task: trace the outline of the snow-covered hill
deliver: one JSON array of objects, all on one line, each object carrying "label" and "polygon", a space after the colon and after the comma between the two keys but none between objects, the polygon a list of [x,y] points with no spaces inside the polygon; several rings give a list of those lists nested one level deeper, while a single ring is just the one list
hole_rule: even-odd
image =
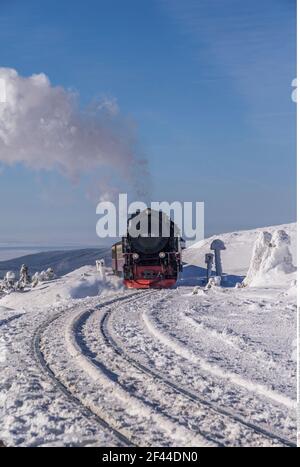
[{"label": "snow-covered hill", "polygon": [[250,263],[253,247],[260,231],[267,231],[272,234],[277,230],[283,230],[287,232],[291,239],[291,245],[290,247],[293,258],[294,265],[296,265],[296,223],[260,228],[249,230],[227,233],[213,236],[196,243],[184,251],[183,259],[189,265],[194,267],[194,273],[197,274],[197,267],[200,268],[198,273],[203,275],[205,267],[205,254],[211,252],[210,247],[213,240],[217,238],[221,239],[225,244],[226,250],[221,252],[223,269],[224,273],[240,279],[246,275]]},{"label": "snow-covered hill", "polygon": [[88,265],[95,265],[95,261],[98,259],[105,258],[106,264],[110,264],[111,260],[111,253],[110,248],[103,248],[95,249],[90,248],[86,249],[80,249],[64,251],[54,251],[42,252],[28,255],[5,261],[0,261],[0,278],[2,278],[7,271],[10,270],[18,273],[23,263],[27,265],[31,274],[35,273],[37,271],[45,270],[49,268],[52,268],[57,276],[61,276],[81,267]]}]

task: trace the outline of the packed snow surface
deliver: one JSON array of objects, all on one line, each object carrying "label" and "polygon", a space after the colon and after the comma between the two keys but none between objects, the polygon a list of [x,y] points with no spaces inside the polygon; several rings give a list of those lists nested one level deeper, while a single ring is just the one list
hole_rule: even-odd
[{"label": "packed snow surface", "polygon": [[[39,283],[35,288],[3,295],[0,301],[0,441],[9,446],[122,446],[127,445],[160,446],[287,446],[296,443],[296,349],[295,252],[296,224],[233,233],[212,237],[186,250],[184,274],[175,289],[160,291],[125,291],[120,280],[108,270],[97,272],[95,264],[83,266],[53,280]],[[210,243],[220,237],[227,249],[221,252],[225,280],[213,279],[208,289],[201,279],[205,276],[204,254],[210,252]],[[269,232],[275,244],[263,265],[263,275],[255,282],[262,263],[256,264],[257,253],[264,244],[264,231]],[[239,287],[248,272],[252,286]],[[82,261],[75,256],[68,258],[69,265]],[[271,280],[275,270],[276,281]]]}]

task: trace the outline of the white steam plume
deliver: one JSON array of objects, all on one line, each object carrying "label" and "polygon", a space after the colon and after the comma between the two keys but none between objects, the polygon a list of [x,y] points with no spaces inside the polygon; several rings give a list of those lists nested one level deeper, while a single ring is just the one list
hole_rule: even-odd
[{"label": "white steam plume", "polygon": [[141,177],[146,177],[145,162],[137,156],[137,144],[133,127],[130,123],[120,116],[118,107],[115,100],[104,100],[85,111],[79,109],[76,94],[61,87],[53,87],[46,75],[40,74],[29,77],[21,77],[14,69],[0,68],[0,82],[5,85],[5,100],[0,103],[0,165],[13,165],[19,163],[36,170],[57,170],[74,180],[78,180],[83,173],[93,173],[98,170],[105,172],[112,173],[113,177],[130,183],[133,188],[137,190],[136,175],[137,166],[141,168]]}]

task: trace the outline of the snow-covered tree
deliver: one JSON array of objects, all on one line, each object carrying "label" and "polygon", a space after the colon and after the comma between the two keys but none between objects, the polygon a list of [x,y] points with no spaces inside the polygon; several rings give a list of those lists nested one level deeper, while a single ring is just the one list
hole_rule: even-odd
[{"label": "snow-covered tree", "polygon": [[101,260],[96,260],[96,268],[101,278],[101,280],[105,281],[106,279],[105,264],[105,260],[103,259],[99,259]]},{"label": "snow-covered tree", "polygon": [[293,272],[297,269],[293,266],[292,257],[290,250],[290,238],[288,234],[283,230],[278,230],[273,234],[268,255],[266,255],[259,271],[263,274],[275,269],[280,272],[289,273]]},{"label": "snow-covered tree", "polygon": [[260,232],[260,233],[254,245],[252,256],[248,272],[243,282],[243,286],[254,285],[258,285],[271,277],[275,279],[275,274],[280,273],[288,274],[296,270],[292,262],[292,256],[289,248],[290,246],[290,236],[283,230],[277,230],[272,235],[268,232]]},{"label": "snow-covered tree", "polygon": [[17,288],[22,290],[23,289],[24,289],[27,284],[28,286],[31,282],[31,278],[29,274],[28,267],[24,264],[22,264],[20,271],[20,275],[19,280],[17,284]]},{"label": "snow-covered tree", "polygon": [[246,286],[250,284],[255,276],[257,275],[259,271],[264,257],[268,255],[270,245],[272,237],[271,233],[266,231],[262,231],[264,232],[260,232],[254,244],[253,250],[249,268],[246,276],[243,282],[243,286]]},{"label": "snow-covered tree", "polygon": [[55,279],[56,276],[52,268],[51,267],[46,270],[42,270],[41,272],[37,272],[33,275],[32,282],[32,287],[35,287],[38,283]]},{"label": "snow-covered tree", "polygon": [[15,290],[16,286],[16,277],[14,272],[12,271],[8,271],[5,275],[4,279],[3,280],[0,285],[0,289],[2,292],[3,293],[9,293],[14,290]]}]

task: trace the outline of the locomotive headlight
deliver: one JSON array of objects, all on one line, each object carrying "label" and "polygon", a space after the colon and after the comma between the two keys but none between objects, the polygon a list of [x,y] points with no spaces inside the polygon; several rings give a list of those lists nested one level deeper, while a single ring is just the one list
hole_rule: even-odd
[{"label": "locomotive headlight", "polygon": [[164,252],[160,252],[159,254],[159,258],[163,259],[164,257],[165,259],[166,253]]},{"label": "locomotive headlight", "polygon": [[139,254],[137,253],[133,253],[133,255],[132,256],[134,260],[137,260],[139,258]]}]

